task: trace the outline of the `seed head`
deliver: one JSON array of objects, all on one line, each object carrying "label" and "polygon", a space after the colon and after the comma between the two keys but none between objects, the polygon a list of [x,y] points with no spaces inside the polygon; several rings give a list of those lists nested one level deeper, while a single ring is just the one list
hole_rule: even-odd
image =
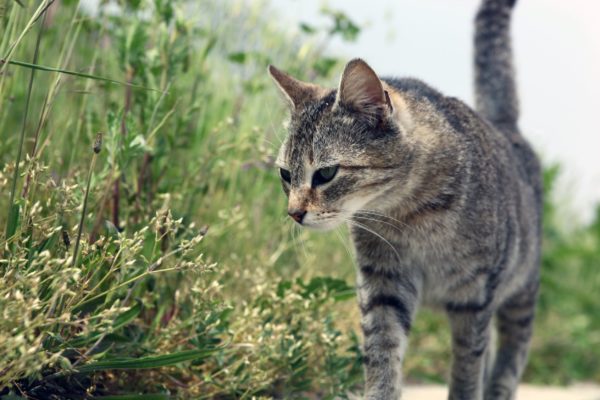
[{"label": "seed head", "polygon": [[93,149],[94,153],[98,154],[101,150],[102,142],[102,133],[100,132],[98,133],[97,134],[94,142]]}]

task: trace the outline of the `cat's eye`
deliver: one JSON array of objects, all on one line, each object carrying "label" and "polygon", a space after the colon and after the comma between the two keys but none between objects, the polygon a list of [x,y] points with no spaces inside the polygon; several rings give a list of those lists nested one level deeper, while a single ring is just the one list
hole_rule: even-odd
[{"label": "cat's eye", "polygon": [[336,175],[338,170],[338,166],[331,166],[329,167],[321,168],[314,173],[312,180],[312,186],[314,187],[331,181]]},{"label": "cat's eye", "polygon": [[291,175],[290,171],[283,168],[280,168],[279,173],[280,171],[280,175],[283,180],[288,183],[291,183]]}]

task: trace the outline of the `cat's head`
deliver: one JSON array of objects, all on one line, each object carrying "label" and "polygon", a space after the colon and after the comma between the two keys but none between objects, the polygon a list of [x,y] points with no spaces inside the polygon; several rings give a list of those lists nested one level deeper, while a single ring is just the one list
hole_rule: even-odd
[{"label": "cat's head", "polygon": [[288,214],[297,222],[306,227],[325,230],[333,228],[346,221],[359,211],[367,212],[377,206],[378,198],[393,186],[403,173],[401,165],[403,161],[400,149],[402,145],[402,130],[397,121],[389,87],[379,79],[373,70],[363,60],[355,59],[346,65],[337,90],[324,88],[313,84],[302,82],[271,66],[269,72],[286,99],[291,111],[289,133],[280,150],[277,160],[283,188],[288,197]]}]

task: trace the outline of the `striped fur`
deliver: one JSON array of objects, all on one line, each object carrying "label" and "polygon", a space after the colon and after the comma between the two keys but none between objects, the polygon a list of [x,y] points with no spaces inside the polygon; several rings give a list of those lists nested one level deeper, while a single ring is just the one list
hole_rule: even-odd
[{"label": "striped fur", "polygon": [[[542,207],[540,169],[536,156],[517,128],[518,110],[508,31],[513,0],[484,0],[476,19],[476,75],[477,113],[457,99],[447,97],[415,79],[380,79],[364,61],[356,59],[347,64],[338,89],[327,89],[299,81],[270,66],[270,71],[291,108],[290,133],[282,147],[277,162],[282,169],[282,185],[289,198],[289,212],[297,222],[309,228],[330,229],[346,222],[350,227],[357,258],[357,290],[362,319],[366,379],[365,398],[383,400],[401,397],[402,362],[414,316],[420,304],[438,308],[448,315],[453,338],[453,357],[449,399],[488,400],[512,399],[526,362],[532,329],[539,277],[541,214]],[[323,168],[337,166],[335,177],[317,184],[314,178]],[[488,362],[493,351],[490,341],[495,319],[499,340],[494,363]]]},{"label": "striped fur", "polygon": [[479,113],[497,126],[510,130],[516,129],[519,112],[516,84],[514,77],[513,61],[509,29],[511,10],[516,0],[485,0],[479,10],[476,17],[475,48],[476,48],[475,67],[476,108]]}]

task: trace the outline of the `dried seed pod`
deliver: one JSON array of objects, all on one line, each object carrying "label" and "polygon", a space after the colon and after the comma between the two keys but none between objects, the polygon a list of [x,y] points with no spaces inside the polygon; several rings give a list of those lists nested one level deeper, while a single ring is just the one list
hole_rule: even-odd
[{"label": "dried seed pod", "polygon": [[97,134],[94,142],[93,149],[94,153],[98,154],[101,150],[102,142],[102,133],[100,132],[98,133]]}]

